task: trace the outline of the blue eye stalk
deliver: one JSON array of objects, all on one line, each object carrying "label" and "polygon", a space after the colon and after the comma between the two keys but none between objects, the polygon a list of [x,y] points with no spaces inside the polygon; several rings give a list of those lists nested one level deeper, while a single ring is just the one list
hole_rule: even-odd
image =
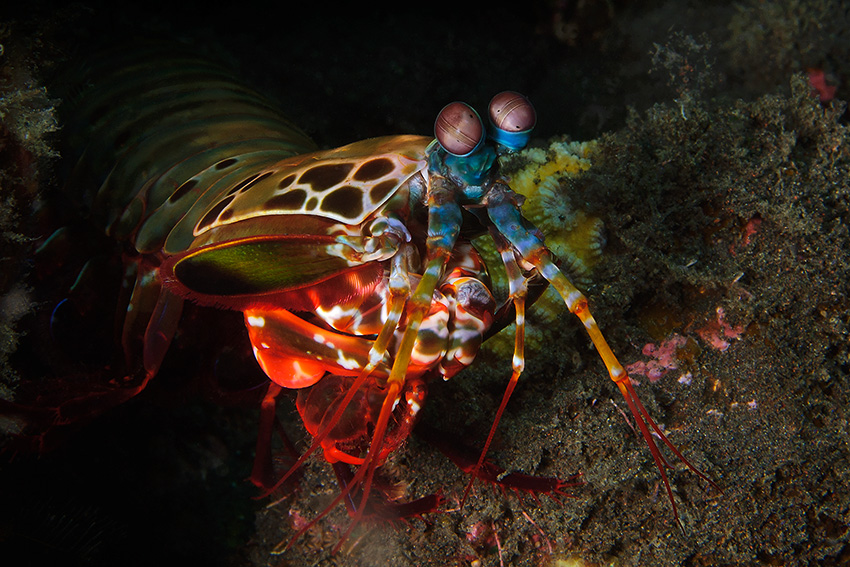
[{"label": "blue eye stalk", "polygon": [[493,97],[489,105],[490,130],[491,136],[495,142],[511,151],[517,151],[522,149],[527,145],[532,131],[536,123],[536,111],[528,99],[521,94],[513,91],[505,91]]}]

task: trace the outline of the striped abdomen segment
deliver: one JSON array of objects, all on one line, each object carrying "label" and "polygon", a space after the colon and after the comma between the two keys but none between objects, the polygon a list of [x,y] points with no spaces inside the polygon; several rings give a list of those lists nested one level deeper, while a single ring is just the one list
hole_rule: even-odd
[{"label": "striped abdomen segment", "polygon": [[237,82],[230,73],[214,63],[178,50],[174,45],[150,44],[137,46],[128,51],[111,51],[100,56],[87,66],[83,81],[87,85],[76,104],[71,105],[69,127],[71,143],[84,149],[68,187],[90,207],[95,221],[104,225],[108,234],[119,239],[131,238],[139,253],[159,252],[175,225],[181,232],[170,239],[175,252],[192,242],[192,230],[209,208],[229,192],[245,188],[269,164],[316,148],[304,133],[285,119],[263,96]]}]

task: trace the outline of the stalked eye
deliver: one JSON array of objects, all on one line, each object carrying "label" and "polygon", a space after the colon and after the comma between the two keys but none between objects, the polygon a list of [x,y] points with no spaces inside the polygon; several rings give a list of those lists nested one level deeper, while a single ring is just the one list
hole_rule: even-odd
[{"label": "stalked eye", "polygon": [[492,137],[499,143],[513,150],[520,149],[527,144],[531,131],[536,123],[536,113],[532,105],[524,95],[511,91],[506,91],[494,96],[489,105],[489,117],[492,127]]},{"label": "stalked eye", "polygon": [[484,139],[484,130],[482,121],[474,109],[465,103],[459,102],[453,102],[444,107],[440,112],[435,123],[435,135],[439,143],[448,153],[458,156],[465,156],[470,154],[480,146]]},{"label": "stalked eye", "polygon": [[506,91],[494,96],[489,105],[490,120],[496,128],[512,132],[520,132],[533,128],[536,122],[536,113],[533,107],[526,97],[519,93],[511,91]]}]

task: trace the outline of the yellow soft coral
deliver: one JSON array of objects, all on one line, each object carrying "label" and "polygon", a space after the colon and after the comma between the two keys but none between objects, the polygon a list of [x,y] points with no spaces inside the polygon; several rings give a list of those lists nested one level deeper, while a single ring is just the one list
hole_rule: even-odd
[{"label": "yellow soft coral", "polygon": [[[579,142],[551,141],[549,148],[531,148],[510,156],[502,163],[503,172],[510,180],[511,189],[527,198],[522,208],[524,215],[543,232],[547,246],[559,258],[561,267],[579,288],[588,284],[590,272],[599,260],[604,242],[602,221],[574,207],[568,191],[569,180],[576,179],[591,167],[591,160],[597,148],[597,142]],[[564,302],[550,287],[529,311],[526,329],[526,343],[530,349],[536,348],[545,338],[543,328],[565,310]],[[473,243],[485,256],[495,290],[503,296],[507,294],[506,276],[496,253],[488,239],[480,238]],[[501,355],[510,355],[513,351],[513,325],[485,343],[485,347]]]}]

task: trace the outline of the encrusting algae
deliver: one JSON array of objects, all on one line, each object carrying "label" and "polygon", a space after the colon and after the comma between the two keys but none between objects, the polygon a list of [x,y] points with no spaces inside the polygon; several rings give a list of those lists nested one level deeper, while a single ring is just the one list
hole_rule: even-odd
[{"label": "encrusting algae", "polygon": [[[575,206],[569,193],[570,181],[578,178],[592,167],[592,159],[598,148],[597,141],[575,142],[554,139],[547,148],[530,148],[502,158],[502,171],[510,179],[511,189],[527,198],[522,207],[524,215],[543,232],[547,246],[559,259],[559,266],[577,287],[585,289],[590,282],[590,275],[601,256],[605,241],[602,221]],[[526,325],[526,345],[531,350],[537,349],[544,339],[544,328],[566,310],[564,303],[553,289],[549,288],[539,300],[528,310]],[[489,238],[483,237],[475,240],[474,245],[488,261],[493,287],[499,294],[507,295],[507,277],[500,262],[495,261],[498,255]],[[511,356],[514,346],[514,324],[484,343],[483,348],[498,354]]]}]

